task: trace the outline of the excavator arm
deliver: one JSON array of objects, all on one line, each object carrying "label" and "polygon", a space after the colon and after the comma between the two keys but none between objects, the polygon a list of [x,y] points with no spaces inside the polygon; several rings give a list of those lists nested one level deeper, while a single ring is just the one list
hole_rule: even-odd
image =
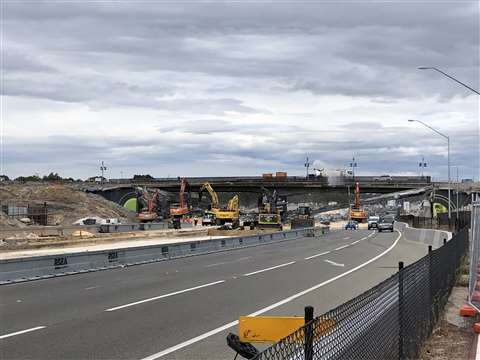
[{"label": "excavator arm", "polygon": [[200,189],[199,194],[200,200],[201,198],[203,193],[206,191],[208,192],[211,202],[211,207],[214,208],[218,208],[219,204],[218,196],[216,192],[213,189],[211,185],[207,182],[203,184],[203,185]]},{"label": "excavator arm", "polygon": [[236,211],[238,211],[239,205],[239,197],[240,196],[236,195],[230,199],[227,204],[227,210]]}]

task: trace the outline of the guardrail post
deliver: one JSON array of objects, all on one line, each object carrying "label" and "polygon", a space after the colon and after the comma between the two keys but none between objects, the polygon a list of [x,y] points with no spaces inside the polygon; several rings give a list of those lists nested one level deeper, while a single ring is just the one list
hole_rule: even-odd
[{"label": "guardrail post", "polygon": [[304,329],[305,333],[305,340],[304,355],[305,355],[304,359],[307,360],[313,360],[313,324],[312,324],[314,313],[314,308],[311,306],[306,306],[304,310],[305,314],[304,317],[305,325]]},{"label": "guardrail post", "polygon": [[399,304],[398,314],[399,322],[399,338],[398,342],[399,348],[399,359],[402,360],[404,359],[403,346],[403,339],[404,341],[403,332],[403,317],[404,309],[403,311],[404,303],[404,295],[403,278],[403,274],[404,264],[401,260],[398,264],[399,275],[398,278],[398,286],[399,298],[398,296]]}]

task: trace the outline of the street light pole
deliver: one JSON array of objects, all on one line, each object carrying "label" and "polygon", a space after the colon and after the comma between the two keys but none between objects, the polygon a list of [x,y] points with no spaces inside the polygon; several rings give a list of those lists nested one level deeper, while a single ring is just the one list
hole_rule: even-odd
[{"label": "street light pole", "polygon": [[432,70],[436,71],[440,73],[446,77],[460,84],[466,88],[470,90],[478,95],[480,95],[480,92],[474,89],[467,85],[450,75],[439,69],[435,67],[418,67],[419,70]]},{"label": "street light pole", "polygon": [[417,122],[423,125],[436,133],[447,140],[447,148],[448,170],[448,215],[450,221],[451,215],[451,181],[450,160],[450,140],[449,136],[446,135],[437,130],[423,122],[423,121],[418,120],[408,119],[409,122]]}]

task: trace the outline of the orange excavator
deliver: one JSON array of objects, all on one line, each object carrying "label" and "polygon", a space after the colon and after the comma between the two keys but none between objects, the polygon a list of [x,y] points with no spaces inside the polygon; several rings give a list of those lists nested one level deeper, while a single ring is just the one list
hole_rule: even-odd
[{"label": "orange excavator", "polygon": [[355,201],[354,205],[350,208],[350,219],[356,221],[360,223],[364,222],[367,216],[366,212],[365,210],[361,208],[360,199],[360,187],[358,182],[356,182],[355,191]]},{"label": "orange excavator", "polygon": [[161,196],[158,190],[153,191],[150,196],[149,191],[145,188],[137,188],[137,206],[138,218],[140,222],[151,222],[156,220],[162,217],[161,211],[162,211],[161,207],[159,203],[159,196]]},{"label": "orange excavator", "polygon": [[179,196],[179,204],[173,204],[170,208],[170,215],[172,218],[173,226],[176,230],[181,228],[181,218],[185,215],[190,211],[188,202],[189,196],[189,184],[185,178],[181,178]]}]

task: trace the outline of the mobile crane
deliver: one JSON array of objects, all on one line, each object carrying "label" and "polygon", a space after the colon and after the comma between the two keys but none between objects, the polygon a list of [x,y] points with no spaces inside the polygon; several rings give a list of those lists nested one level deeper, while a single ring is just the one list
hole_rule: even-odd
[{"label": "mobile crane", "polygon": [[201,186],[199,193],[199,199],[201,200],[202,196],[205,191],[208,192],[210,199],[211,203],[210,208],[207,212],[207,214],[211,214],[214,218],[216,225],[229,225],[233,228],[239,227],[239,196],[237,195],[233,196],[227,203],[226,207],[220,207],[219,202],[218,196],[210,184],[211,183],[206,182]]},{"label": "mobile crane", "polygon": [[364,222],[367,216],[366,212],[365,210],[361,208],[360,199],[360,187],[358,182],[356,182],[355,187],[355,200],[354,204],[350,209],[349,214],[350,212],[350,219],[356,221],[360,223]]},{"label": "mobile crane", "polygon": [[181,219],[184,215],[188,214],[190,210],[189,205],[189,186],[188,182],[185,178],[181,178],[180,180],[179,203],[170,205],[170,216],[171,216],[174,229],[181,229]]}]

